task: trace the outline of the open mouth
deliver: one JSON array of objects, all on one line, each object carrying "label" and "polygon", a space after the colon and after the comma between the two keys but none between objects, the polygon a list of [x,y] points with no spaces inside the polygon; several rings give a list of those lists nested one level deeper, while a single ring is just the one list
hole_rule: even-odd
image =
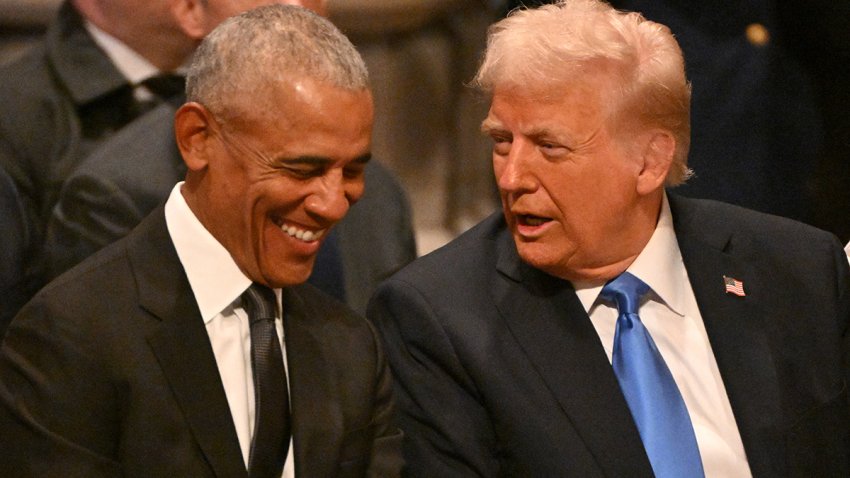
[{"label": "open mouth", "polygon": [[538,216],[527,214],[517,214],[516,217],[517,223],[522,226],[536,227],[544,224],[551,221],[551,218]]},{"label": "open mouth", "polygon": [[304,229],[291,225],[285,224],[285,223],[279,226],[281,230],[291,237],[292,237],[304,242],[314,242],[319,240],[328,229],[321,229],[313,231]]}]

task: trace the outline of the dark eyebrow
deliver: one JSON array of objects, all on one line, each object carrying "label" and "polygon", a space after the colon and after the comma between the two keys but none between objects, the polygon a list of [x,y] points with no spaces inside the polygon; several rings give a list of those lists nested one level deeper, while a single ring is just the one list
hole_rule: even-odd
[{"label": "dark eyebrow", "polygon": [[[291,158],[280,158],[278,162],[290,165],[305,165],[319,167],[325,167],[335,162],[333,159],[326,157],[304,155],[306,156],[299,156]],[[369,162],[373,156],[370,152],[353,159],[352,163],[364,164]]]},{"label": "dark eyebrow", "polygon": [[353,163],[364,164],[368,163],[372,158],[372,156],[371,152],[360,156],[356,158],[352,161]]}]

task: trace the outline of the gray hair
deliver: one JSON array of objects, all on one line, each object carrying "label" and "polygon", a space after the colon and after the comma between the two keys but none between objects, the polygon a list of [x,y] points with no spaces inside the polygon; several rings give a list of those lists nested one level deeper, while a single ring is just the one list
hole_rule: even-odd
[{"label": "gray hair", "polygon": [[639,125],[659,127],[671,132],[676,141],[673,164],[666,180],[668,186],[680,185],[692,174],[686,162],[690,143],[690,86],[686,79],[682,51],[667,26],[646,20],[638,13],[620,12],[601,0],[561,0],[555,4],[532,9],[516,9],[506,18],[490,27],[487,50],[473,84],[486,93],[491,93],[496,86],[551,89],[585,77],[587,71],[605,71],[614,87],[604,95],[611,117],[627,123],[637,121]]},{"label": "gray hair", "polygon": [[366,65],[352,43],[328,20],[302,7],[275,4],[257,8],[225,20],[206,37],[196,51],[187,75],[187,100],[200,103],[217,116],[230,116],[249,113],[246,99],[271,86],[295,79],[307,77],[347,90],[355,91],[369,88],[369,83]]}]

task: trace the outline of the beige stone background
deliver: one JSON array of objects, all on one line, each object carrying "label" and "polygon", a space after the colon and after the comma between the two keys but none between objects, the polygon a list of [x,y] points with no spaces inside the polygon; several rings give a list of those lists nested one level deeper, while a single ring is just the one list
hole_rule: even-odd
[{"label": "beige stone background", "polygon": [[[425,253],[443,244],[494,210],[496,206],[488,143],[478,132],[480,122],[486,114],[487,105],[467,84],[474,74],[485,42],[486,27],[495,19],[485,0],[329,0],[330,17],[355,43],[369,66],[376,103],[376,122],[373,140],[374,157],[395,171],[410,195],[420,253]],[[0,62],[8,61],[26,50],[41,34],[57,8],[60,0],[0,0]]]}]

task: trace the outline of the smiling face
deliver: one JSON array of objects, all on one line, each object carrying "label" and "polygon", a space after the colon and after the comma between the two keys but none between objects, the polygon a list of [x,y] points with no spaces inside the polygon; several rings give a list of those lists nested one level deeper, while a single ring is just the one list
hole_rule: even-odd
[{"label": "smiling face", "polygon": [[570,280],[597,280],[613,277],[626,268],[640,252],[653,232],[662,195],[660,186],[651,188],[646,187],[645,166],[637,140],[615,138],[608,124],[602,102],[602,89],[597,82],[587,81],[542,94],[533,94],[514,88],[495,88],[491,107],[482,129],[494,141],[493,162],[505,216],[520,256],[527,263],[552,275]]},{"label": "smiling face", "polygon": [[349,207],[361,197],[364,189],[364,167],[369,158],[373,110],[372,98],[368,90],[348,91],[309,79],[303,79],[275,89],[273,94],[256,93],[248,100],[263,106],[263,111],[222,124],[200,105],[191,103],[181,108],[176,119],[178,141],[189,169],[183,193],[190,207],[202,223],[229,252],[242,271],[254,281],[273,287],[283,287],[304,282],[310,274],[316,254],[329,229],[345,215]]}]

